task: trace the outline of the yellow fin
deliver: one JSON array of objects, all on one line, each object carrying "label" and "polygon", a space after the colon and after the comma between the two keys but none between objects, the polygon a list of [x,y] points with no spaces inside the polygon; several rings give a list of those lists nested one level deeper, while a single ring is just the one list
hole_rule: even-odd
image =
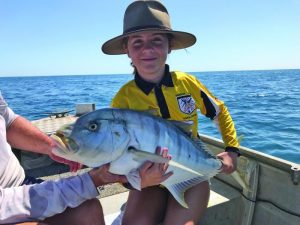
[{"label": "yellow fin", "polygon": [[243,142],[244,136],[242,133],[241,135],[237,137],[238,143],[241,144],[242,140]]}]

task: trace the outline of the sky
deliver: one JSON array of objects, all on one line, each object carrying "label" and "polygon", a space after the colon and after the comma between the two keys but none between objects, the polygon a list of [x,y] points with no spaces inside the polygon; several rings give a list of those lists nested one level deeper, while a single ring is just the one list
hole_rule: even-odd
[{"label": "sky", "polygon": [[[99,74],[124,74],[133,72],[127,55],[112,56],[101,53],[101,45],[106,41],[122,33],[124,10],[133,0],[0,0],[0,76],[70,75]],[[300,69],[300,0],[162,0],[169,12],[173,30],[191,32],[197,37],[197,44],[187,49],[173,51],[169,54],[167,62],[173,70],[180,70],[190,72],[213,71],[284,69]]]}]

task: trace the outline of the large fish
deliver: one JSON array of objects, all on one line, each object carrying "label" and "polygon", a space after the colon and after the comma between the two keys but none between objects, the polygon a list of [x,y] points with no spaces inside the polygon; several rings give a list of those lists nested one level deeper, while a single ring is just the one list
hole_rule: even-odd
[{"label": "large fish", "polygon": [[168,162],[168,160],[154,153],[157,146],[167,147],[172,158],[169,162],[168,172],[173,170],[174,174],[162,183],[171,193],[178,202],[184,207],[188,207],[184,199],[184,192],[189,188],[216,175],[219,172],[222,165],[221,161],[207,151],[203,143],[193,140],[185,131],[190,127],[184,123],[178,123],[176,126],[174,122],[165,120],[147,113],[125,109],[118,109],[110,108],[106,109],[100,109],[84,115],[79,118],[75,123],[63,127],[59,130],[53,136],[61,146],[53,153],[64,158],[79,162],[90,167],[97,167],[110,162],[110,173],[125,175],[133,187],[140,189],[140,183],[136,177],[138,169],[145,161],[161,162]]}]

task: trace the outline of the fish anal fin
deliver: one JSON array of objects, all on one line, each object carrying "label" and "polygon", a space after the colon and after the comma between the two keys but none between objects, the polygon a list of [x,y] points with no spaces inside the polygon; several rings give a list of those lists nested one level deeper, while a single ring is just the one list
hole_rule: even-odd
[{"label": "fish anal fin", "polygon": [[201,177],[196,177],[182,182],[170,185],[166,184],[165,187],[169,190],[172,195],[176,200],[179,204],[185,208],[188,208],[188,206],[186,202],[184,197],[186,190],[204,181],[208,180],[208,177],[203,176]]},{"label": "fish anal fin", "polygon": [[141,178],[139,172],[139,170],[138,169],[134,169],[130,171],[126,176],[126,177],[128,181],[131,185],[134,188],[138,190],[141,190]]}]

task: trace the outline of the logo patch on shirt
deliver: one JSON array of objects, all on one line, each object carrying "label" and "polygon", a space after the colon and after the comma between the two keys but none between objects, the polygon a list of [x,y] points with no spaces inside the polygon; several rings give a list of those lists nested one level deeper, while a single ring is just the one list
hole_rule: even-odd
[{"label": "logo patch on shirt", "polygon": [[195,106],[195,102],[193,98],[192,99],[191,95],[186,95],[182,96],[178,96],[177,99],[179,107],[182,112],[186,114],[190,114],[194,111],[196,107]]}]

